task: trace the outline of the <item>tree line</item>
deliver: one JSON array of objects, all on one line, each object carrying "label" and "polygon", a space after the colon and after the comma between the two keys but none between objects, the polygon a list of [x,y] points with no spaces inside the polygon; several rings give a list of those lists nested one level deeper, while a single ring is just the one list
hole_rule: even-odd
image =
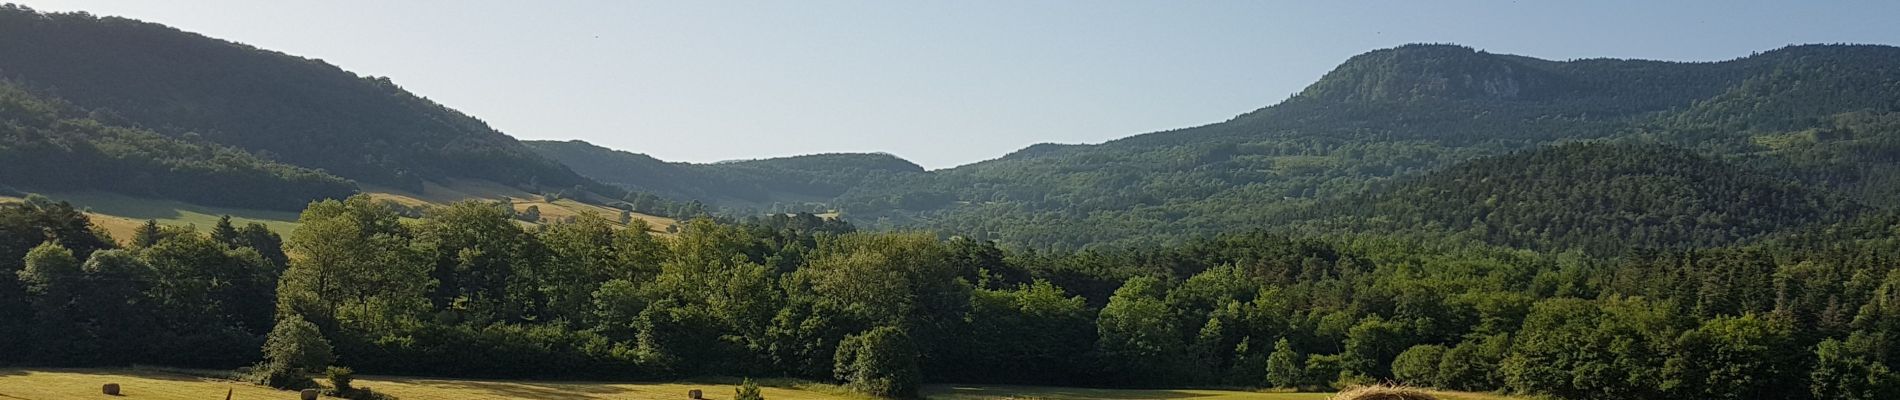
[{"label": "tree line", "polygon": [[16,279],[0,279],[0,334],[21,339],[0,344],[0,362],[23,365],[113,365],[133,363],[247,369],[284,385],[332,364],[380,374],[476,377],[651,379],[698,375],[784,376],[835,382],[877,396],[910,397],[924,381],[1144,387],[1227,386],[1327,389],[1381,380],[1465,390],[1497,390],[1567,399],[1740,398],[1876,399],[1900,394],[1894,367],[1900,308],[1894,216],[1866,217],[1757,245],[1694,250],[1633,251],[1611,258],[1379,235],[1308,238],[1259,233],[1214,235],[1177,245],[1050,252],[1003,249],[989,242],[921,233],[864,233],[834,219],[781,215],[724,223],[696,219],[668,236],[590,216],[528,228],[495,203],[467,202],[428,210],[424,218],[410,220],[366,197],[311,203],[296,230],[281,238],[258,226],[217,225],[209,232],[150,226],[121,246],[69,205],[39,199],[0,207],[0,265]]}]

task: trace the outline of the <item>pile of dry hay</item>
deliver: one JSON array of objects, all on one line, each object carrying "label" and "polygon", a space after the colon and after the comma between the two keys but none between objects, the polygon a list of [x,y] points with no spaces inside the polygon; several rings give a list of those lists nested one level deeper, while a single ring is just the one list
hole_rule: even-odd
[{"label": "pile of dry hay", "polygon": [[1333,396],[1328,400],[1440,400],[1426,391],[1411,388],[1395,386],[1365,386],[1342,391]]}]

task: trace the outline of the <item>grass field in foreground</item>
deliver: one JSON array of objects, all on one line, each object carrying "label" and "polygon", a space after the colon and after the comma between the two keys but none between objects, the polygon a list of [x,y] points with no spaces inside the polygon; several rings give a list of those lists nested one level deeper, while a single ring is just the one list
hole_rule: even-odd
[{"label": "grass field in foreground", "polygon": [[[295,393],[245,383],[157,371],[118,369],[46,369],[42,370],[0,369],[0,400],[118,399],[123,400],[216,400],[232,389],[233,400],[264,399],[295,399]],[[356,384],[406,400],[529,399],[578,400],[609,399],[685,399],[687,390],[702,389],[709,400],[731,399],[736,380],[701,380],[661,383],[562,382],[452,379],[364,376],[358,378]],[[923,392],[926,399],[941,400],[1020,399],[1065,400],[1102,399],[1241,400],[1325,400],[1328,393],[1284,393],[1223,390],[1127,390],[998,385],[928,385]],[[845,392],[834,386],[773,381],[761,391],[769,400],[870,400],[865,396]],[[1515,398],[1490,394],[1439,393],[1446,400],[1510,400]],[[99,390],[104,383],[121,383],[123,396],[105,396]]]},{"label": "grass field in foreground", "polygon": [[[74,399],[163,400],[219,400],[230,390],[233,400],[266,399],[297,399],[296,393],[238,382],[197,377],[187,375],[136,370],[94,370],[60,369],[36,370],[0,369],[0,400],[61,400]],[[122,386],[121,396],[103,395],[100,387],[106,383],[118,383]]]}]

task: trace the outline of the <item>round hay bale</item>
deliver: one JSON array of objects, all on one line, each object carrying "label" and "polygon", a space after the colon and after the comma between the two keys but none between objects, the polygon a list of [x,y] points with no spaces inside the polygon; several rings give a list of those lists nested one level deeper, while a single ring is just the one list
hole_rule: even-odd
[{"label": "round hay bale", "polygon": [[102,393],[106,395],[113,395],[115,396],[120,395],[121,391],[120,385],[116,383],[107,383],[102,386]]},{"label": "round hay bale", "polygon": [[1365,386],[1342,391],[1333,396],[1328,400],[1440,400],[1435,396],[1422,390],[1413,388],[1393,386]]},{"label": "round hay bale", "polygon": [[315,389],[303,389],[300,393],[301,400],[317,400],[320,394],[319,390]]},{"label": "round hay bale", "polygon": [[689,390],[688,395],[689,399],[698,400],[704,399],[702,390],[698,389]]}]

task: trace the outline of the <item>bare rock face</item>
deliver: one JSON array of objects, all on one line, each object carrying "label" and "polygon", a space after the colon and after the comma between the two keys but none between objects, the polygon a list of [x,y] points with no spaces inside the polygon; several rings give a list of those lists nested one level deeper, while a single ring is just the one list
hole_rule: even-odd
[{"label": "bare rock face", "polygon": [[1498,74],[1479,77],[1474,77],[1477,82],[1477,86],[1487,97],[1506,98],[1517,98],[1523,88],[1522,82],[1516,79],[1512,72],[1512,68],[1505,65],[1502,69],[1503,74]]},{"label": "bare rock face", "polygon": [[1420,98],[1512,100],[1536,96],[1540,91],[1547,92],[1558,89],[1566,81],[1553,73],[1532,67],[1530,63],[1544,62],[1521,57],[1496,55],[1461,46],[1445,45],[1409,45],[1370,52],[1351,58],[1304,91],[1300,96],[1343,101],[1402,101]]}]

